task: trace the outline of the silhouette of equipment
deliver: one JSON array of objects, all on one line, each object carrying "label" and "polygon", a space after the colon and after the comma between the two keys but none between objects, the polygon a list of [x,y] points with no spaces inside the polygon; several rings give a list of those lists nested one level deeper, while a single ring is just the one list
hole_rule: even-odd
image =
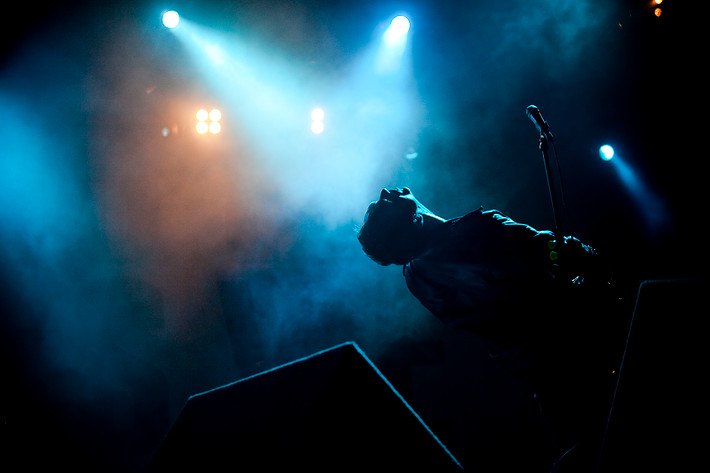
[{"label": "silhouette of equipment", "polygon": [[463,468],[366,356],[355,343],[345,343],[288,364],[207,392],[191,396],[151,462],[150,471],[223,471],[227,465],[230,471],[307,471],[312,472],[415,471],[460,472]]},{"label": "silhouette of equipment", "polygon": [[706,406],[707,338],[701,324],[708,307],[701,295],[707,286],[701,279],[676,279],[672,280],[649,280],[641,283],[631,322],[605,436],[596,471],[600,473],[610,473],[636,471],[692,471],[705,460],[705,435],[700,433],[706,426]]},{"label": "silhouette of equipment", "polygon": [[[190,397],[153,458],[149,471],[199,471],[220,470],[259,472],[303,469],[311,472],[412,471],[463,472],[463,467],[357,346],[353,343],[345,343],[279,367],[213,390]],[[636,471],[691,471],[704,460],[704,436],[699,434],[705,426],[704,389],[707,360],[705,332],[697,326],[707,308],[701,295],[705,287],[705,279],[646,280],[640,284],[628,332],[617,383],[600,450],[591,454],[592,462],[573,455],[559,466],[560,472],[581,470],[565,468],[582,461],[585,472],[608,473]]]}]

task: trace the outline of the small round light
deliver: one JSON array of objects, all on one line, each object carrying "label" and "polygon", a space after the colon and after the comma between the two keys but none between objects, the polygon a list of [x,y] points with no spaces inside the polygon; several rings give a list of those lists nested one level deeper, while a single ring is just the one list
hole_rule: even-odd
[{"label": "small round light", "polygon": [[215,122],[211,122],[208,127],[211,134],[218,134],[221,130],[221,126],[219,122],[213,121]]},{"label": "small round light", "polygon": [[321,121],[324,119],[325,115],[324,110],[321,108],[314,108],[311,113],[311,116],[312,120],[317,121]]},{"label": "small round light", "polygon": [[214,122],[216,122],[220,120],[222,116],[221,111],[217,109],[214,109],[209,112],[209,119],[213,121]]},{"label": "small round light", "polygon": [[407,17],[402,15],[398,15],[392,20],[390,25],[391,27],[397,35],[405,35],[409,32],[410,26],[410,22]]},{"label": "small round light", "polygon": [[164,13],[162,17],[162,22],[165,27],[170,29],[178,26],[180,19],[179,14],[175,11],[170,10]]},{"label": "small round light", "polygon": [[614,150],[612,146],[608,145],[604,145],[599,148],[599,152],[600,156],[603,160],[608,161],[612,159],[614,155]]},{"label": "small round light", "polygon": [[196,124],[196,129],[197,133],[202,134],[208,133],[207,132],[209,128],[207,123],[203,121],[201,121]]},{"label": "small round light", "polygon": [[207,110],[203,109],[201,109],[197,111],[196,116],[197,120],[203,122],[207,120],[209,116]]},{"label": "small round light", "polygon": [[393,47],[405,44],[407,36],[411,26],[409,19],[405,16],[399,15],[393,19],[384,34],[384,41],[389,45]]},{"label": "small round light", "polygon": [[313,121],[311,125],[311,131],[315,134],[319,134],[323,133],[324,129],[324,123],[321,121]]}]

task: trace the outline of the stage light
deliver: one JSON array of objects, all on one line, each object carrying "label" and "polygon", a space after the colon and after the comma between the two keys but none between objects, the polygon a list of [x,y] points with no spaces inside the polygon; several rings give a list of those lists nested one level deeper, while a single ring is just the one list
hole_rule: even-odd
[{"label": "stage light", "polygon": [[178,26],[180,20],[179,15],[176,11],[171,10],[164,13],[162,17],[162,22],[165,27],[170,29],[174,28]]},{"label": "stage light", "polygon": [[209,132],[213,134],[217,134],[221,132],[221,125],[220,121],[222,117],[222,112],[218,109],[213,109],[209,112],[205,109],[201,109],[196,112],[195,116],[197,120],[196,128],[197,134],[205,134]]},{"label": "stage light", "polygon": [[603,160],[608,161],[612,159],[614,155],[614,151],[613,147],[607,144],[605,144],[599,148],[599,152],[600,156]]},{"label": "stage light", "polygon": [[325,114],[324,115],[324,110],[321,108],[314,108],[311,113],[311,117],[313,121],[323,121]]},{"label": "stage light", "polygon": [[214,109],[210,111],[208,116],[210,120],[214,122],[218,122],[221,118],[222,116],[221,111],[217,109]]},{"label": "stage light", "polygon": [[407,34],[410,28],[410,21],[404,15],[399,15],[393,19],[390,26],[399,34]]},{"label": "stage light", "polygon": [[399,15],[392,20],[384,35],[384,39],[387,44],[391,46],[395,46],[404,42],[411,26],[409,19],[404,16]]},{"label": "stage light", "polygon": [[201,134],[205,134],[209,130],[209,126],[205,121],[201,121],[196,124],[196,129],[197,133]]},{"label": "stage light", "polygon": [[325,127],[323,121],[325,117],[325,111],[321,108],[314,108],[311,112],[311,117],[312,121],[311,126],[311,131],[315,134],[319,134],[323,133]]},{"label": "stage light", "polygon": [[405,51],[407,50],[408,39],[411,25],[409,19],[402,15],[398,15],[391,20],[386,28],[380,38],[380,43],[375,53],[373,66],[376,74],[382,76],[387,75],[392,76],[402,70]]},{"label": "stage light", "polygon": [[311,123],[311,129],[312,133],[316,134],[320,134],[324,132],[324,127],[325,129],[323,122],[317,121]]}]

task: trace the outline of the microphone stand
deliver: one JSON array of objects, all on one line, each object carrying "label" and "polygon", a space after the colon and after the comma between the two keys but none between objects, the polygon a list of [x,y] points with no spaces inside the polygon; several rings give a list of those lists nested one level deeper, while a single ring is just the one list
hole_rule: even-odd
[{"label": "microphone stand", "polygon": [[[538,128],[540,132],[539,141],[539,149],[542,155],[552,208],[552,212],[555,223],[555,227],[553,231],[553,239],[548,242],[549,258],[552,265],[552,270],[553,284],[559,289],[566,289],[568,276],[567,278],[566,270],[563,266],[565,263],[565,256],[559,254],[565,244],[562,221],[562,216],[557,196],[553,187],[552,170],[549,152],[550,143],[554,144],[554,140],[547,123],[543,121],[542,126]],[[548,430],[552,437],[553,445],[560,447],[559,440],[554,431]],[[559,462],[571,451],[575,448],[576,445],[567,449],[560,457],[555,460],[555,463]],[[561,298],[555,298],[554,304],[557,308],[561,309],[564,303]],[[542,411],[542,403],[537,405]],[[560,192],[563,190],[560,182]]]},{"label": "microphone stand", "polygon": [[545,167],[546,177],[552,206],[552,210],[555,226],[554,235],[557,240],[564,237],[561,214],[557,198],[553,188],[551,173],[552,173],[549,156],[549,141],[551,140],[546,133],[542,132],[541,131],[539,141],[539,148],[542,154]]},{"label": "microphone stand", "polygon": [[[540,133],[539,146],[543,158],[550,197],[551,198],[553,217],[555,221],[555,228],[554,232],[555,240],[560,243],[564,243],[564,237],[562,221],[562,213],[557,199],[557,195],[553,189],[552,170],[549,155],[549,144],[552,143],[554,148],[554,139],[548,123],[544,120],[538,108],[534,105],[529,105],[526,109],[526,113],[537,129]],[[564,199],[564,190],[562,184],[562,177],[558,168],[559,180],[560,184],[559,195]],[[555,157],[557,157],[555,149]]]},{"label": "microphone stand", "polygon": [[[555,223],[555,227],[553,231],[553,239],[548,244],[550,262],[552,263],[554,277],[559,285],[565,285],[568,278],[565,257],[560,252],[564,251],[565,239],[562,214],[557,192],[555,192],[552,175],[552,169],[549,151],[550,143],[554,146],[553,136],[549,131],[548,125],[544,121],[544,127],[540,128],[539,147],[543,159],[550,198],[552,206],[552,212]],[[560,185],[559,194],[562,199],[564,198],[560,175]]]}]

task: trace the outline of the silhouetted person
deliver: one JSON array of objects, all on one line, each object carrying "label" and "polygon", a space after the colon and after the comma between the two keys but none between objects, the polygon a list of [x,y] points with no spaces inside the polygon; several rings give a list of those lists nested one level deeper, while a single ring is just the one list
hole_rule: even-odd
[{"label": "silhouetted person", "polygon": [[446,219],[437,216],[416,199],[408,188],[383,189],[378,200],[370,204],[357,236],[366,254],[380,265],[403,265],[403,273],[409,290],[432,313],[450,326],[475,332],[486,340],[491,354],[503,362],[526,382],[540,400],[545,415],[561,452],[590,436],[598,436],[604,423],[613,381],[609,374],[621,353],[615,336],[622,335],[607,324],[609,318],[613,324],[616,313],[609,310],[615,299],[609,287],[605,266],[594,249],[573,237],[559,238],[551,231],[538,231],[527,225],[517,223],[496,210],[476,210],[458,218]]}]

